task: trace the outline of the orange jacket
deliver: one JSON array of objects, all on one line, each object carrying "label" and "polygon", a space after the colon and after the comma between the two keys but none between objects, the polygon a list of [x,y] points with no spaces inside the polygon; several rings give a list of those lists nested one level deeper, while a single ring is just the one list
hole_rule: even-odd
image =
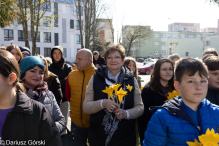
[{"label": "orange jacket", "polygon": [[92,64],[87,68],[81,71],[77,70],[75,70],[69,73],[68,80],[71,95],[70,100],[70,107],[71,113],[70,111],[71,120],[74,124],[80,127],[90,127],[90,116],[89,114],[85,114],[83,110],[83,103],[85,98],[85,94],[86,88],[90,80],[90,79],[95,72],[95,66]]}]

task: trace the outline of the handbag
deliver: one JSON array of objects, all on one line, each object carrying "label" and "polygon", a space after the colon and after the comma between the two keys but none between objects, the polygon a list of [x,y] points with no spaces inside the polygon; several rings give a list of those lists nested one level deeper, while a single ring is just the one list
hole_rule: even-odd
[{"label": "handbag", "polygon": [[78,140],[74,139],[73,133],[69,131],[67,127],[64,125],[63,125],[67,131],[67,134],[65,134],[61,135],[61,139],[62,143],[63,146],[81,146],[80,142]]}]

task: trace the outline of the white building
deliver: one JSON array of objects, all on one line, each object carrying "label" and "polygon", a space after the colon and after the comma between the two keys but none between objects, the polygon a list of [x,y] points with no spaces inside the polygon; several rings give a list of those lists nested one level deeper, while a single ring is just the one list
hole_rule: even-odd
[{"label": "white building", "polygon": [[[37,39],[37,49],[36,53],[39,54],[43,55],[45,57],[50,57],[51,55],[51,48],[54,46],[59,45],[63,47],[64,49],[64,54],[65,60],[71,61],[75,61],[77,51],[82,48],[81,47],[81,43],[79,27],[79,23],[77,19],[77,14],[75,4],[73,4],[73,0],[55,0],[55,2],[51,2],[50,6],[51,8],[50,10],[46,12],[45,16],[57,15],[58,17],[52,23],[50,20],[51,26],[51,27],[45,24],[45,20],[41,20],[40,23],[39,32],[40,35]],[[22,25],[17,22],[14,23],[16,24],[9,26],[11,27],[0,28],[0,41],[0,46],[7,46],[11,44],[11,40],[13,40],[13,44],[15,44],[19,46],[25,46],[23,31],[23,29]],[[32,51],[32,44],[30,40],[29,42],[30,46],[30,50]],[[83,10],[81,12],[83,15]],[[30,24],[30,22],[27,23]]]},{"label": "white building", "polygon": [[168,27],[168,31],[171,32],[200,32],[200,23],[180,23],[174,22],[176,23],[169,24]]},{"label": "white building", "polygon": [[204,28],[203,27],[202,32],[208,32],[217,33],[217,29],[219,28],[213,27],[206,27],[208,28]]}]

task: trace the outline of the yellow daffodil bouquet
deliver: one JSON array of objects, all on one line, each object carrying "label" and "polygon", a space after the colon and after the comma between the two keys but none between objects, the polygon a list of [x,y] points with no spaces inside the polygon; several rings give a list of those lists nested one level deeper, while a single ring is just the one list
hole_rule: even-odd
[{"label": "yellow daffodil bouquet", "polygon": [[206,134],[202,134],[202,135],[198,137],[200,142],[200,144],[195,138],[195,141],[193,142],[188,142],[186,143],[190,146],[219,146],[219,135],[217,132],[216,134],[213,128],[210,132],[209,127],[206,132]]},{"label": "yellow daffodil bouquet", "polygon": [[[124,96],[128,94],[126,93],[129,91],[124,91],[121,87],[119,90],[119,87],[123,84],[113,84],[110,86],[105,88],[105,90],[102,90],[102,92],[107,93],[113,101],[119,104],[122,102]],[[130,86],[128,83],[128,86],[125,87],[128,89],[131,93],[131,91],[133,88],[133,86]]]},{"label": "yellow daffodil bouquet", "polygon": [[166,101],[163,102],[165,102],[169,101],[169,100],[174,98],[175,97],[179,96],[180,94],[181,93],[175,90],[171,91],[173,92],[168,92],[168,96]]}]

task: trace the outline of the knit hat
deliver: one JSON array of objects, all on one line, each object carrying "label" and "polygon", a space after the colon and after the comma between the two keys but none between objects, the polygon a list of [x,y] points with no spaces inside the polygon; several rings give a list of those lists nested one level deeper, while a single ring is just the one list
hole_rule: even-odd
[{"label": "knit hat", "polygon": [[31,67],[36,66],[40,66],[44,67],[44,63],[42,59],[40,57],[34,56],[30,56],[26,57],[21,60],[19,65],[20,69],[20,75],[21,79],[22,79],[26,71],[28,71]]},{"label": "knit hat", "polygon": [[25,47],[19,47],[22,53],[28,53],[30,56],[31,53],[29,48]]}]

